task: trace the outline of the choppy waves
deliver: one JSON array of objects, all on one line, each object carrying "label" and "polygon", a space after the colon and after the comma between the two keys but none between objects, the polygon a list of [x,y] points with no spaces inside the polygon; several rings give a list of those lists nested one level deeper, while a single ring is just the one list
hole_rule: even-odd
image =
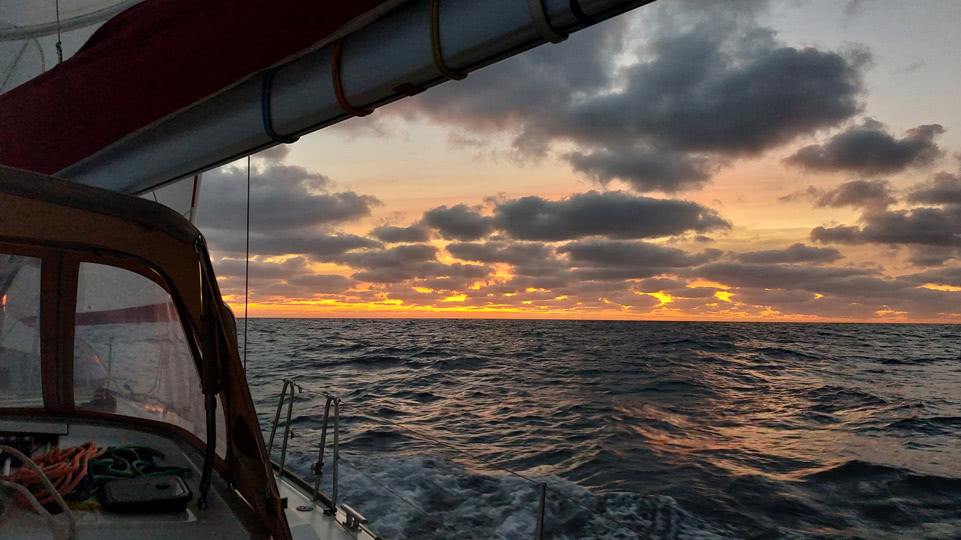
[{"label": "choppy waves", "polygon": [[[949,326],[646,323],[538,321],[253,320],[249,331],[250,383],[265,430],[271,420],[282,375],[296,375],[305,386],[333,390],[345,399],[341,420],[345,461],[340,473],[342,499],[370,517],[373,528],[385,538],[532,538],[541,482],[548,484],[544,538],[784,539],[807,538],[959,538],[961,530],[961,328]],[[297,396],[290,459],[293,468],[309,478],[323,413],[323,399],[307,393]]]}]

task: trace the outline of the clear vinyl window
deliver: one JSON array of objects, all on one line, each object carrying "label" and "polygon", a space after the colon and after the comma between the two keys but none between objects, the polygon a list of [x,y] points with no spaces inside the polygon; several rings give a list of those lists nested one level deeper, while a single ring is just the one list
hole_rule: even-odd
[{"label": "clear vinyl window", "polygon": [[35,407],[43,405],[41,377],[40,304],[41,260],[37,258],[15,255],[0,254],[0,407]]},{"label": "clear vinyl window", "polygon": [[[74,391],[76,408],[150,419],[177,425],[206,440],[206,429],[204,403],[199,375],[174,303],[165,289],[144,276],[121,268],[91,263],[81,263],[79,271],[74,352]],[[222,407],[218,407],[218,453],[224,455],[223,414]]]}]

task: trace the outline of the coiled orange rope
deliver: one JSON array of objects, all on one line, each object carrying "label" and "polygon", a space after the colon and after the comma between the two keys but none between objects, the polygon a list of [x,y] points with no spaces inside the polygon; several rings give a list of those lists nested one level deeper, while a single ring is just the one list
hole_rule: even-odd
[{"label": "coiled orange rope", "polygon": [[[96,447],[93,442],[89,441],[81,445],[62,449],[55,449],[42,455],[30,459],[42,470],[59,493],[65,495],[71,492],[86,475],[89,461],[100,456],[105,452],[106,448]],[[24,486],[29,489],[37,484],[41,486],[39,491],[31,491],[36,497],[40,504],[45,505],[54,501],[53,495],[49,493],[45,494],[39,476],[32,470],[26,467],[22,467],[8,477],[1,477]]]}]

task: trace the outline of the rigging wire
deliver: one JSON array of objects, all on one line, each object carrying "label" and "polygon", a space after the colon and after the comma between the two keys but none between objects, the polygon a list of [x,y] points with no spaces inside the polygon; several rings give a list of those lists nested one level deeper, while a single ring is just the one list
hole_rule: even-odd
[{"label": "rigging wire", "polygon": [[243,365],[245,372],[247,367],[247,339],[249,318],[248,317],[249,279],[250,228],[250,173],[251,159],[249,155],[247,157],[247,182],[246,205],[246,224],[245,233],[246,239],[245,262],[245,292],[244,315],[244,331],[243,342],[244,346]]},{"label": "rigging wire", "polygon": [[59,8],[59,0],[55,0],[56,19],[57,31],[57,38],[56,47],[58,59],[58,64],[62,63],[63,59],[62,43],[61,36],[61,28]]}]

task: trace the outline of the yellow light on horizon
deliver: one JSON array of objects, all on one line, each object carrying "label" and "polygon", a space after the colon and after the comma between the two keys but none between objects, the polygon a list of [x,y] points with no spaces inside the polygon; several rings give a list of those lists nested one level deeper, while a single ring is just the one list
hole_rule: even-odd
[{"label": "yellow light on horizon", "polygon": [[660,305],[668,304],[674,301],[674,297],[668,294],[660,292],[656,292],[652,293],[642,293],[651,296],[659,300]]},{"label": "yellow light on horizon", "polygon": [[731,297],[732,293],[728,291],[716,291],[714,295],[717,298],[725,302],[732,303]]},{"label": "yellow light on horizon", "polygon": [[921,287],[928,289],[943,291],[957,292],[961,292],[961,287],[931,283],[926,283]]},{"label": "yellow light on horizon", "polygon": [[426,294],[429,293],[433,293],[434,291],[433,289],[426,287],[416,286],[411,287],[417,292]]},{"label": "yellow light on horizon", "polygon": [[461,294],[450,296],[443,299],[442,302],[464,302],[467,298],[466,294],[461,293]]}]

